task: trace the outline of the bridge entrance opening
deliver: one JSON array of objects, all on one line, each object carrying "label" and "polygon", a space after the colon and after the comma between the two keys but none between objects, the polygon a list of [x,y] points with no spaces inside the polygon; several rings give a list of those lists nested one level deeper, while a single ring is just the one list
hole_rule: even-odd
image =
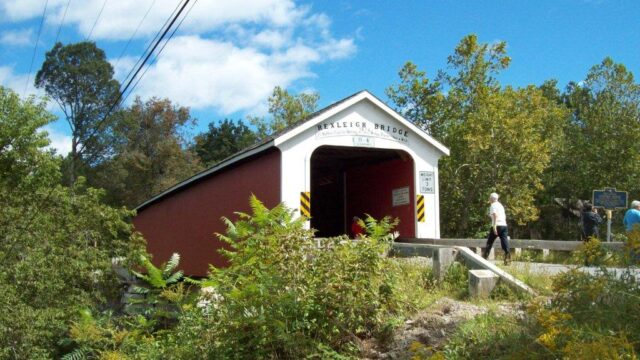
[{"label": "bridge entrance opening", "polygon": [[311,227],[317,230],[316,237],[326,237],[350,234],[351,223],[354,215],[364,219],[367,213],[378,220],[387,215],[400,220],[397,229],[402,237],[415,237],[416,228],[415,217],[414,164],[410,155],[400,150],[351,147],[322,146],[313,152],[311,159]]}]

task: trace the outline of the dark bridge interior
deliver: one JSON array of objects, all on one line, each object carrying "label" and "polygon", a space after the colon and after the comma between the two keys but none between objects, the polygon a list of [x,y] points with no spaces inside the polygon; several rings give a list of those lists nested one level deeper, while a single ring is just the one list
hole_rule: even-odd
[{"label": "dark bridge interior", "polygon": [[402,222],[407,222],[405,236],[413,236],[415,229],[413,222],[413,202],[408,205],[391,208],[391,193],[393,188],[408,186],[413,197],[413,161],[408,154],[400,150],[351,147],[322,146],[314,151],[311,158],[311,227],[317,230],[316,236],[321,237],[337,236],[343,234],[350,234],[351,219],[355,216],[363,217],[367,213],[377,218],[387,215],[400,217]]}]

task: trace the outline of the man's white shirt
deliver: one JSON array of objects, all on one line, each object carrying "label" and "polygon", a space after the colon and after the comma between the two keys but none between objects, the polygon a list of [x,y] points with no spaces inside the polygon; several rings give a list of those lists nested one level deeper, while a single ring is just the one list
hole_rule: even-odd
[{"label": "man's white shirt", "polygon": [[496,214],[496,221],[495,225],[498,226],[507,226],[506,217],[505,211],[503,206],[500,202],[496,201],[490,204],[489,215],[490,217],[492,214]]}]

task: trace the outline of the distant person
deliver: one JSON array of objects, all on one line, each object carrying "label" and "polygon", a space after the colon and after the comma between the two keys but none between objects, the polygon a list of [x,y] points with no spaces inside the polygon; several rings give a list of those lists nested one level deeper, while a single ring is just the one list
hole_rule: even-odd
[{"label": "distant person", "polygon": [[502,204],[498,201],[499,195],[496,193],[491,193],[489,199],[490,204],[489,213],[491,220],[491,228],[490,228],[486,245],[482,255],[486,259],[489,255],[496,237],[500,237],[501,246],[504,252],[504,261],[505,265],[508,265],[511,259],[508,238],[508,234],[505,210]]},{"label": "distant person", "polygon": [[633,229],[635,224],[640,224],[640,201],[635,200],[631,202],[631,208],[626,211],[623,221],[625,228],[627,232],[631,232]]},{"label": "distant person", "polygon": [[351,228],[351,232],[354,239],[364,234],[364,230],[362,226],[360,224],[361,219],[357,216],[354,216],[352,220]]},{"label": "distant person", "polygon": [[603,221],[602,217],[597,213],[597,209],[593,208],[592,204],[586,203],[583,208],[581,219],[582,223],[582,240],[585,241],[592,237],[599,238],[599,226]]}]

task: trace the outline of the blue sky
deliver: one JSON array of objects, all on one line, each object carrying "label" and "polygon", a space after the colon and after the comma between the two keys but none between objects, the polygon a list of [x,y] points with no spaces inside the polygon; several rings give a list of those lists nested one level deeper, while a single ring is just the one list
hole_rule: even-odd
[{"label": "blue sky", "polygon": [[[446,59],[463,36],[474,32],[482,42],[507,41],[512,64],[499,78],[503,85],[524,86],[555,78],[563,88],[569,81],[581,81],[591,67],[608,55],[638,76],[640,72],[640,1],[571,0],[537,1],[343,1],[294,2],[287,0],[262,0],[228,1],[199,0],[172,41],[138,86],[135,93],[145,99],[153,96],[168,97],[177,103],[190,107],[199,121],[196,132],[205,128],[210,121],[264,114],[266,100],[274,86],[280,85],[294,92],[316,90],[321,96],[320,105],[324,106],[365,88],[386,101],[384,89],[398,81],[397,72],[406,61],[411,60],[430,76],[447,66]],[[52,47],[60,29],[59,40],[65,43],[80,41],[88,37],[105,50],[116,71],[116,77],[121,80],[179,1],[175,0],[49,0],[43,28],[31,74],[29,69],[45,0],[0,0],[0,83],[23,94],[27,77],[32,81],[43,60],[45,51]],[[64,153],[69,141],[65,121],[59,121],[48,127],[55,147]],[[123,56],[125,46],[146,12],[150,11]],[[30,86],[27,93],[36,91]]]}]

